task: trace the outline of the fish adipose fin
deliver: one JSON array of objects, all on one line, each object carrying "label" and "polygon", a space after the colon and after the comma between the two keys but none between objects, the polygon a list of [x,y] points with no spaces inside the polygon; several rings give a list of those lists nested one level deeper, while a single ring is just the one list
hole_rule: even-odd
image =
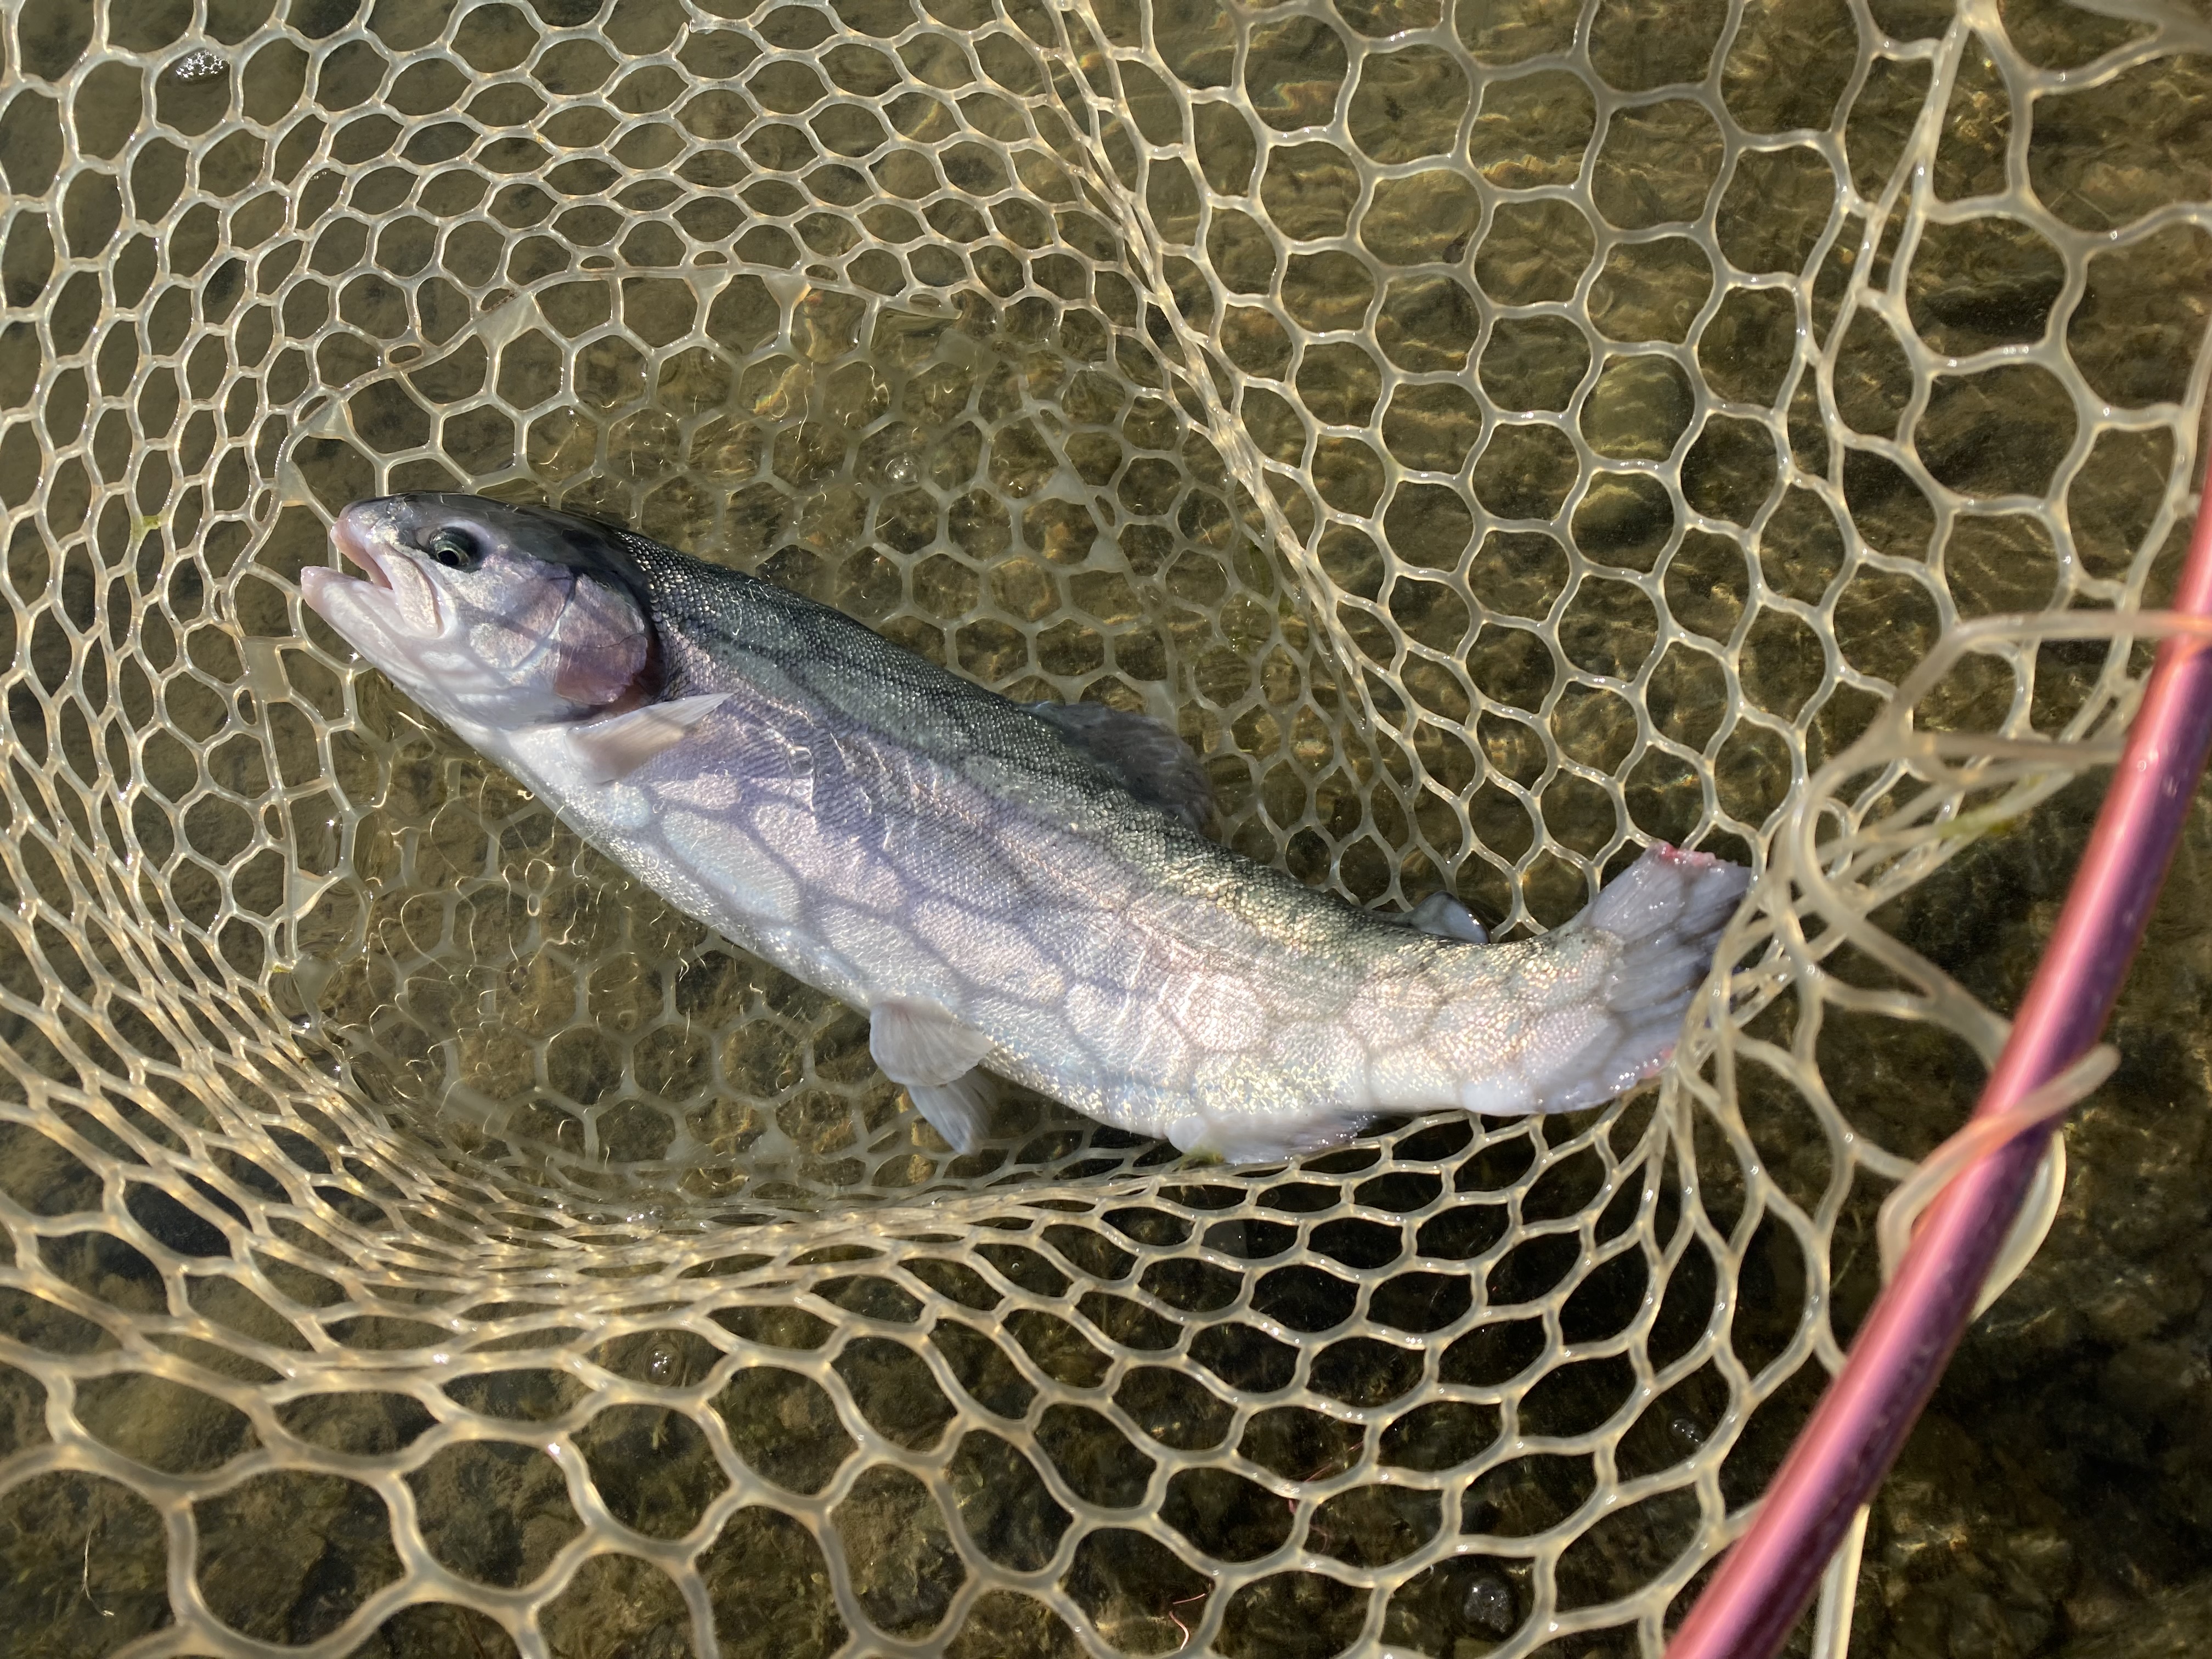
[{"label": "fish adipose fin", "polygon": [[985,1132],[992,1100],[991,1086],[976,1067],[995,1046],[992,1038],[962,1024],[933,1003],[886,998],[871,1008],[870,1049],[884,1075],[906,1087],[917,1109],[958,1152],[971,1151]]},{"label": "fish adipose fin", "polygon": [[1215,813],[1212,784],[1199,759],[1173,729],[1153,718],[1094,703],[1062,704],[1040,702],[1018,705],[1050,726],[1066,741],[1115,775],[1141,801],[1174,813],[1202,835],[1206,833]]},{"label": "fish adipose fin", "polygon": [[1402,915],[1403,923],[1420,932],[1479,945],[1489,943],[1486,931],[1456,898],[1443,891],[1431,894]]},{"label": "fish adipose fin", "polygon": [[570,738],[586,781],[599,785],[618,781],[679,741],[701,720],[725,701],[726,694],[715,693],[652,704],[623,714],[579,724],[571,728]]},{"label": "fish adipose fin", "polygon": [[1604,1026],[1599,1034],[1530,1077],[1536,1110],[1571,1110],[1609,1099],[1656,1073],[1669,1057],[1688,1002],[1711,969],[1719,937],[1747,889],[1752,874],[1747,868],[1700,854],[1658,844],[1650,848],[1559,932],[1595,929],[1620,941],[1621,956],[1603,991]]}]

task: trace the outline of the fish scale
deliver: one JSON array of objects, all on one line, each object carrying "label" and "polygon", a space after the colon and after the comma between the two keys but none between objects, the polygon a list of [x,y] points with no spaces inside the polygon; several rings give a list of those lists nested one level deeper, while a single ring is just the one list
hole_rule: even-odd
[{"label": "fish scale", "polygon": [[339,519],[337,544],[370,578],[304,572],[307,601],[416,701],[539,794],[597,847],[682,908],[790,973],[870,1013],[875,1059],[956,1148],[974,1144],[988,1117],[988,1073],[1038,1089],[1103,1121],[1195,1152],[1251,1161],[1328,1144],[1381,1112],[1455,1107],[1492,1113],[1569,1109],[1617,1094],[1661,1063],[1747,872],[1705,856],[1654,847],[1570,924],[1535,939],[1493,945],[1420,930],[1314,890],[1213,843],[1174,806],[1189,758],[1132,714],[1054,720],[956,676],[807,598],[574,514],[459,495],[420,494],[357,502]]}]

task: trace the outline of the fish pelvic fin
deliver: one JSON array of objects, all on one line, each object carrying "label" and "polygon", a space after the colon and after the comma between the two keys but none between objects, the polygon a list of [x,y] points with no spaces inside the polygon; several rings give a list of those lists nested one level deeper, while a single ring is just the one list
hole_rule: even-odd
[{"label": "fish pelvic fin", "polygon": [[972,1152],[988,1134],[990,1113],[998,1096],[994,1079],[980,1068],[975,1068],[950,1082],[940,1085],[907,1085],[906,1091],[919,1113],[957,1154]]},{"label": "fish pelvic fin", "polygon": [[963,1024],[940,1006],[921,1000],[891,998],[875,1001],[871,1007],[870,1050],[878,1065],[893,1081],[907,1085],[940,1086],[959,1079],[981,1061],[996,1045],[990,1036]]},{"label": "fish pelvic fin", "polygon": [[977,1065],[996,1046],[991,1037],[959,1022],[949,1012],[933,1003],[908,999],[884,999],[871,1006],[870,1051],[884,1075],[904,1086],[917,1109],[957,1153],[971,1151],[985,1134],[996,1091]]}]

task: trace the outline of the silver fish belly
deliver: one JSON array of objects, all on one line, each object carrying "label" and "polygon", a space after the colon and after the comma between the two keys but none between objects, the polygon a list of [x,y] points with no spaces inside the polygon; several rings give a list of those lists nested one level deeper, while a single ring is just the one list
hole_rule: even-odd
[{"label": "silver fish belly", "polygon": [[794,975],[870,1013],[876,1060],[957,1149],[984,1133],[989,1073],[1034,1087],[1102,1121],[1237,1162],[1268,1158],[1339,1139],[1375,1113],[1450,1107],[1504,1115],[1589,1105],[1623,1091],[1662,1063],[1747,874],[1706,856],[1655,847],[1567,926],[1527,942],[1492,946],[1407,927],[1243,859],[1200,833],[1203,775],[1170,734],[1136,716],[1024,707],[960,678],[814,601],[573,515],[450,495],[389,497],[348,508],[335,539],[371,579],[305,572],[307,601],[434,715],[547,800],[586,838],[673,902]]}]

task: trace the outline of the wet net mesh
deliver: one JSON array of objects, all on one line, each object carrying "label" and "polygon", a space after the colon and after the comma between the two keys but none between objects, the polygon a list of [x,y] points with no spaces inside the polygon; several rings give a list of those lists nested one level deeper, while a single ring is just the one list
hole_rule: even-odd
[{"label": "wet net mesh", "polygon": [[[1947,628],[1989,612],[2107,611],[2154,599],[2189,510],[2212,220],[2204,31],[2032,3],[1919,0],[1351,0],[1257,8],[1123,0],[9,0],[0,232],[0,1622],[27,1653],[698,1656],[1653,1652],[1756,1495],[1872,1291],[1880,1198],[1962,1118],[2002,1024],[1907,948],[1929,874],[2109,738],[2144,659],[2127,641],[1990,634],[1893,696]],[[381,490],[458,488],[578,507],[816,595],[1008,694],[1143,708],[1176,722],[1212,772],[1230,845],[1376,905],[1450,888],[1498,928],[1555,925],[1653,837],[1758,861],[1763,875],[1664,1085],[1562,1119],[1399,1121],[1291,1167],[1208,1168],[1016,1096],[979,1152],[954,1158],[869,1062],[864,1020],[673,913],[393,692],[298,603],[336,507]]]}]

